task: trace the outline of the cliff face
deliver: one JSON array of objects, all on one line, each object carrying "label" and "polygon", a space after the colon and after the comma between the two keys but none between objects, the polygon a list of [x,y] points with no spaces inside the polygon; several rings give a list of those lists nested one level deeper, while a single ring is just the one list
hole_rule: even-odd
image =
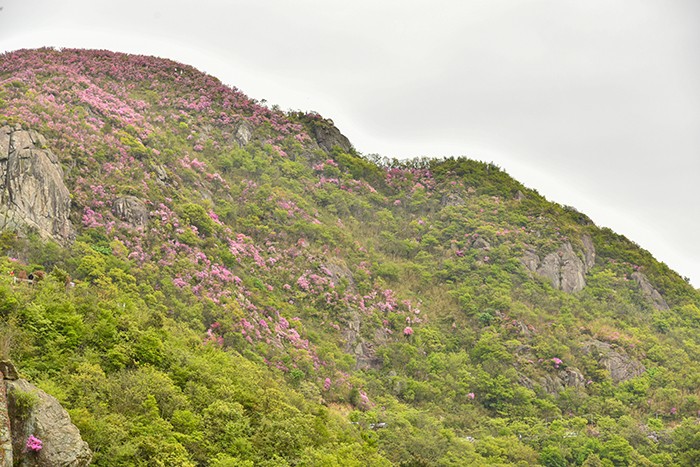
[{"label": "cliff face", "polygon": [[46,139],[35,131],[21,129],[19,125],[0,125],[0,228],[20,230],[26,228],[35,229],[42,238],[51,238],[63,244],[68,243],[74,236],[73,228],[69,220],[70,208],[70,195],[63,179],[63,171],[55,154],[46,148]]},{"label": "cliff face", "polygon": [[529,270],[549,280],[554,288],[570,293],[581,291],[586,285],[585,276],[595,264],[595,250],[592,240],[589,235],[584,235],[582,239],[583,247],[582,255],[583,259],[575,252],[570,242],[566,242],[554,252],[548,254],[541,259],[534,250],[526,250],[522,262]]}]

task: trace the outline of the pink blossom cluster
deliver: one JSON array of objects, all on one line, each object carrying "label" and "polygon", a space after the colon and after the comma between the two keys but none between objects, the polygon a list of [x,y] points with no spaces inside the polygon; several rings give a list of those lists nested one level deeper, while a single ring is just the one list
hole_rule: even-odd
[{"label": "pink blossom cluster", "polygon": [[25,444],[25,447],[28,451],[37,452],[41,451],[43,448],[43,441],[33,435],[30,435],[27,440]]}]

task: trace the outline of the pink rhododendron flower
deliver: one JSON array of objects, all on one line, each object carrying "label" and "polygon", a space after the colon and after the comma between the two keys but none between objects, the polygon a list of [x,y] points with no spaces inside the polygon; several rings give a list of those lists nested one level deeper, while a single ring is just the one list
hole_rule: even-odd
[{"label": "pink rhododendron flower", "polygon": [[41,450],[43,447],[43,442],[38,438],[33,435],[30,435],[26,442],[26,449],[29,451],[37,452]]}]

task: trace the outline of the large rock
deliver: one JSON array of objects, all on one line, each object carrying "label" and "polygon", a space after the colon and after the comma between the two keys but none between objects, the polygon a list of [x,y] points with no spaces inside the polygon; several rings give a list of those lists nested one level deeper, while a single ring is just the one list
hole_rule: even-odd
[{"label": "large rock", "polygon": [[539,275],[548,279],[556,289],[562,290],[566,292],[576,292],[582,290],[585,286],[585,267],[582,261],[575,253],[570,243],[567,242],[556,251],[549,254],[540,262],[538,257],[532,252],[526,252],[523,262],[528,268]]},{"label": "large rock", "polygon": [[[81,439],[79,431],[72,423],[68,414],[56,399],[23,379],[16,380],[6,380],[8,404],[12,430],[12,440],[15,466],[24,467],[79,467],[88,466],[92,458],[92,453],[86,442]],[[25,450],[27,439],[32,435],[40,439],[43,444],[42,450],[36,452]],[[18,401],[27,400],[26,394],[33,394],[34,403],[26,409],[22,409]]]},{"label": "large rock", "polygon": [[541,378],[540,382],[545,391],[550,394],[557,394],[570,387],[577,387],[581,388],[585,386],[585,378],[579,370],[575,368],[565,368],[553,374],[548,374]]},{"label": "large rock", "polygon": [[593,266],[595,262],[595,251],[592,241],[589,236],[584,236],[582,240],[584,247],[583,255],[584,261],[579,257],[569,242],[564,243],[554,252],[547,254],[542,260],[532,248],[525,251],[521,260],[527,269],[549,280],[555,288],[569,293],[581,291],[586,286],[585,275]]},{"label": "large rock", "polygon": [[669,310],[670,308],[663,297],[652,285],[644,274],[638,271],[632,274],[631,276],[639,286],[644,297],[651,302],[654,307],[659,310]]},{"label": "large rock", "polygon": [[37,231],[42,238],[51,238],[63,244],[70,242],[74,236],[74,230],[69,220],[70,208],[70,195],[64,183],[62,169],[56,156],[49,150],[45,148],[46,142],[43,137],[34,131],[23,130],[18,126],[2,126],[0,130],[0,229],[22,229],[28,227]]},{"label": "large rock", "polygon": [[133,196],[126,196],[115,199],[112,206],[112,211],[114,215],[123,221],[128,223],[135,227],[140,227],[146,225],[149,217],[149,212],[144,202]]},{"label": "large rock", "polygon": [[7,408],[7,400],[6,387],[4,380],[3,373],[0,371],[0,467],[13,467],[13,457],[12,438],[10,418]]},{"label": "large rock", "polygon": [[235,141],[238,145],[242,147],[248,144],[252,138],[254,130],[254,127],[249,123],[243,120],[238,126],[235,131],[233,136]]},{"label": "large rock", "polygon": [[608,371],[614,383],[619,383],[640,375],[645,371],[645,367],[641,363],[616,349],[611,344],[595,339],[584,343],[583,348],[584,352],[594,357],[602,367]]},{"label": "large rock", "polygon": [[587,234],[582,236],[581,241],[582,239],[584,258],[584,265],[587,273],[594,267],[595,263],[596,254],[595,249],[592,238]]},{"label": "large rock", "polygon": [[328,119],[324,119],[319,117],[319,118],[310,119],[311,135],[321,149],[329,153],[334,147],[338,147],[344,152],[348,153],[353,149],[352,145],[348,139],[340,131],[334,124],[332,120]]}]

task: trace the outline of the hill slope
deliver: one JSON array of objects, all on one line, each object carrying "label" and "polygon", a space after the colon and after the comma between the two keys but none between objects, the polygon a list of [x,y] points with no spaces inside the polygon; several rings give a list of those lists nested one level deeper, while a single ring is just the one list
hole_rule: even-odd
[{"label": "hill slope", "polygon": [[[700,337],[700,294],[669,268],[623,237],[597,226],[576,210],[551,203],[492,165],[465,159],[371,160],[357,153],[331,122],[317,115],[269,109],[191,67],[163,59],[99,51],[39,49],[8,53],[0,58],[0,161],[4,164],[2,257],[0,261],[0,313],[3,347],[24,374],[63,403],[95,453],[94,465],[665,465],[696,465],[700,458]],[[42,281],[21,280],[38,269],[47,272]]]}]

